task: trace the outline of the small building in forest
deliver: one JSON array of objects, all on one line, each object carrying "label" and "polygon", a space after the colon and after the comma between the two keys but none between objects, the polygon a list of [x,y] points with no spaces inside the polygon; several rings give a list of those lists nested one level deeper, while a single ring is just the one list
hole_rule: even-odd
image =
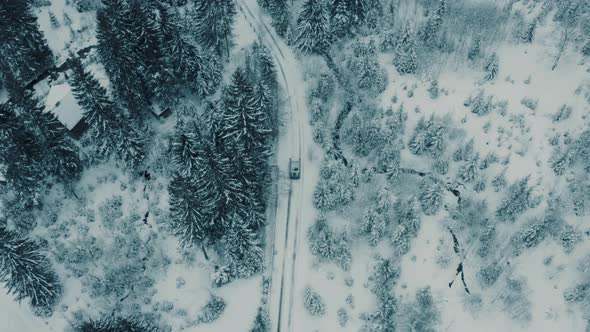
[{"label": "small building in forest", "polygon": [[80,106],[79,106],[70,86],[67,82],[51,86],[47,95],[45,103],[45,111],[53,113],[60,122],[69,130],[73,137],[78,138],[80,137],[87,127],[83,119],[83,111]]},{"label": "small building in forest", "polygon": [[166,107],[157,102],[153,102],[150,107],[150,109],[152,113],[156,118],[160,118],[160,119],[169,117],[172,113],[171,109],[168,107]]}]

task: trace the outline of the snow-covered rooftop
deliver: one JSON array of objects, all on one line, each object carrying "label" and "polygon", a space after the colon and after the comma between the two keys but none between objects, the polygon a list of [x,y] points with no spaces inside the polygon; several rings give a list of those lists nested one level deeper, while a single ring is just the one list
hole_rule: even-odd
[{"label": "snow-covered rooftop", "polygon": [[83,119],[83,111],[79,106],[72,92],[70,85],[66,83],[62,84],[52,86],[47,96],[45,106],[45,110],[53,113],[64,126],[71,130]]}]

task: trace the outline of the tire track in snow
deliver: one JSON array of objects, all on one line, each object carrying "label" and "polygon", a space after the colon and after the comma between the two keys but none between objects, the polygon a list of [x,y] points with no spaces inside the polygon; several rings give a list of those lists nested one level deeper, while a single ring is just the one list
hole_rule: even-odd
[{"label": "tire track in snow", "polygon": [[[289,101],[290,109],[289,117],[292,129],[298,128],[298,140],[292,139],[292,142],[298,142],[297,156],[291,155],[301,160],[303,138],[302,137],[302,128],[298,118],[294,116],[294,111],[300,112],[298,100],[291,97],[295,94],[289,85],[285,72],[283,63],[280,58],[287,60],[282,50],[269,27],[261,20],[254,15],[248,6],[240,0],[234,0],[240,11],[254,31],[266,44],[271,44],[269,48],[274,59],[279,69]],[[277,327],[277,331],[281,330],[283,306],[283,302],[285,290],[285,286],[286,260],[289,258],[287,252],[289,248],[289,231],[291,211],[291,203],[293,187],[293,180],[290,180],[289,186],[288,209],[285,228],[285,240],[282,265],[281,281],[278,310]],[[301,208],[296,210],[293,248],[289,290],[289,304],[287,326],[287,330],[291,330],[294,295],[296,255],[298,244],[298,237]],[[256,22],[258,26],[262,26],[267,33],[263,34],[260,33],[252,21]],[[303,201],[303,189],[300,187],[299,196],[299,204],[301,205]],[[271,274],[270,281],[270,293],[272,293],[273,279]],[[274,254],[271,260],[274,266]],[[246,14],[246,10],[250,16],[250,20]],[[275,270],[271,266],[271,273]],[[291,130],[291,134],[294,135],[294,130]],[[270,301],[267,301],[267,305],[270,305]],[[274,238],[273,247],[276,240]]]}]

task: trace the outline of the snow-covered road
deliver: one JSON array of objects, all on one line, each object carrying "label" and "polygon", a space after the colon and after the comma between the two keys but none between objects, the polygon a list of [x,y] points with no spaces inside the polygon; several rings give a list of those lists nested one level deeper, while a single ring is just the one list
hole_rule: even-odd
[{"label": "snow-covered road", "polygon": [[[316,178],[306,171],[313,169],[308,139],[312,137],[310,124],[306,108],[305,87],[301,66],[295,54],[276,33],[268,22],[268,18],[263,16],[255,0],[238,0],[237,4],[241,13],[271,51],[278,69],[279,81],[287,96],[288,111],[279,141],[277,156],[279,171],[279,196],[273,242],[273,254],[270,258],[270,276],[271,282],[268,302],[272,331],[294,331],[295,318],[294,301],[298,298],[297,287],[298,274],[296,270],[299,248],[304,239],[307,221],[313,219],[312,192]],[[297,180],[288,180],[288,164],[290,159],[301,159],[301,178]]]}]

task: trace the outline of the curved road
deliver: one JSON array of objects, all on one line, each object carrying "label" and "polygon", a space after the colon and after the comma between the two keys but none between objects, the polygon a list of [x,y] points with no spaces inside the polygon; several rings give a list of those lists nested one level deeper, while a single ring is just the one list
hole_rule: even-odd
[{"label": "curved road", "polygon": [[274,231],[274,238],[268,245],[272,247],[273,251],[268,258],[269,265],[268,269],[270,281],[269,299],[267,303],[271,321],[271,331],[279,331],[288,332],[293,330],[294,300],[296,296],[296,264],[298,247],[302,239],[304,230],[301,226],[301,219],[306,217],[307,212],[312,211],[311,198],[314,183],[312,178],[306,172],[310,163],[307,150],[307,139],[311,137],[311,130],[306,109],[305,86],[300,65],[294,53],[265,21],[255,0],[235,0],[239,10],[246,20],[258,35],[260,39],[270,50],[279,71],[279,81],[287,95],[289,111],[286,119],[288,123],[283,128],[279,141],[277,156],[279,171],[279,180],[288,179],[288,165],[289,159],[301,159],[301,178],[297,180],[288,180],[288,190],[278,190],[277,215]]}]

